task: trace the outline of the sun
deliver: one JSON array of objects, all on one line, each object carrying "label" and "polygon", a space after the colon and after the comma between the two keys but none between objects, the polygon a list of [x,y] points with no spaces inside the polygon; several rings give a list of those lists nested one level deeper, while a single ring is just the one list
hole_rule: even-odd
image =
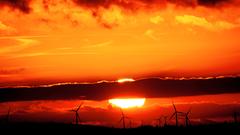
[{"label": "sun", "polygon": [[118,107],[123,108],[128,108],[137,107],[141,107],[143,106],[145,102],[145,98],[125,98],[123,99],[109,99],[108,102]]},{"label": "sun", "polygon": [[122,79],[118,79],[117,82],[120,83],[131,82],[136,81],[134,79],[130,78],[120,78]]}]

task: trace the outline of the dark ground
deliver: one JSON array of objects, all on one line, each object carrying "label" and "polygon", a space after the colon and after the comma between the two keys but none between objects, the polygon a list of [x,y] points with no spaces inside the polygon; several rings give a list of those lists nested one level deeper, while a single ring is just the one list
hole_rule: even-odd
[{"label": "dark ground", "polygon": [[1,124],[0,127],[0,135],[11,134],[30,134],[32,135],[39,134],[43,135],[48,134],[65,134],[69,135],[74,134],[86,134],[88,135],[93,134],[97,134],[101,135],[108,134],[118,135],[131,134],[131,135],[136,134],[140,135],[141,134],[151,135],[152,134],[156,135],[157,134],[164,134],[162,135],[174,134],[178,135],[179,134],[189,134],[193,135],[198,134],[204,135],[205,134],[210,134],[210,133],[214,135],[219,134],[228,134],[240,135],[240,124],[230,123],[223,123],[207,125],[202,125],[186,127],[178,127],[172,126],[162,127],[158,128],[158,127],[147,126],[135,128],[127,129],[114,128],[97,126],[83,125],[64,124],[56,123],[11,123],[7,124]]}]

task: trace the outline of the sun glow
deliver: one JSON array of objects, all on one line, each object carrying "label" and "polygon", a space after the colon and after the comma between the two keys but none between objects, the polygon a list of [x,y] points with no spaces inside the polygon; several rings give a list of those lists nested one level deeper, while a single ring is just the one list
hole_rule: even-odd
[{"label": "sun glow", "polygon": [[109,100],[108,102],[112,104],[121,108],[126,108],[137,107],[141,107],[143,106],[145,102],[145,98],[129,98],[125,99],[109,99]]},{"label": "sun glow", "polygon": [[118,79],[117,81],[118,83],[131,82],[136,81],[134,79],[130,78],[121,78],[123,79]]}]

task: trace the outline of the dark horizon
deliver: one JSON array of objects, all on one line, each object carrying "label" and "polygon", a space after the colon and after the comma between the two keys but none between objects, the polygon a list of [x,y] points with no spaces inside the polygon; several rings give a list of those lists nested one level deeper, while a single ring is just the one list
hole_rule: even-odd
[{"label": "dark horizon", "polygon": [[153,78],[138,80],[131,82],[120,83],[116,82],[104,82],[84,84],[79,83],[75,84],[68,83],[70,84],[47,85],[44,87],[31,87],[9,88],[0,88],[0,102],[17,101],[45,100],[71,100],[75,99],[90,100],[106,100],[111,98],[122,97],[137,97],[154,98],[169,97],[192,96],[202,95],[221,94],[236,93],[240,93],[240,77],[226,77],[224,78],[196,79],[163,79]]}]

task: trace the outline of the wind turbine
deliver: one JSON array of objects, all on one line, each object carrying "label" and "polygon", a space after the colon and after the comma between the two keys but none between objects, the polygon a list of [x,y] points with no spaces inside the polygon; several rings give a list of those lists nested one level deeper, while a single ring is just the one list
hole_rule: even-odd
[{"label": "wind turbine", "polygon": [[156,119],[155,119],[158,123],[159,128],[161,126],[161,122],[163,119],[164,124],[162,125],[167,126],[167,117],[169,116],[162,116],[160,117]]},{"label": "wind turbine", "polygon": [[123,122],[123,127],[125,130],[126,126],[125,123],[126,119],[127,119],[129,118],[125,116],[121,108],[121,112],[122,116],[120,120],[119,121],[119,122]]},{"label": "wind turbine", "polygon": [[161,125],[161,121],[162,117],[158,117],[160,118],[155,119],[157,123],[157,126],[160,127]]},{"label": "wind turbine", "polygon": [[11,108],[12,107],[9,107],[6,119],[7,123],[9,123],[10,116]]},{"label": "wind turbine", "polygon": [[169,116],[162,116],[162,117],[164,120],[164,126],[167,126],[167,117]]},{"label": "wind turbine", "polygon": [[79,113],[78,113],[83,104],[83,101],[78,107],[78,108],[74,110],[75,109],[69,111],[75,112],[75,118],[76,124],[77,126],[80,120]]},{"label": "wind turbine", "polygon": [[190,120],[188,116],[190,113],[191,111],[191,107],[189,110],[185,115],[185,123],[187,128],[190,124]]},{"label": "wind turbine", "polygon": [[171,119],[175,116],[176,123],[176,127],[178,127],[178,114],[185,114],[182,112],[177,111],[176,106],[175,107],[174,103],[172,103],[174,108],[174,112],[170,118]]},{"label": "wind turbine", "polygon": [[237,119],[238,115],[238,114],[235,110],[233,114],[234,123],[237,123],[238,121],[238,117]]},{"label": "wind turbine", "polygon": [[129,123],[129,128],[132,128],[132,120],[130,118]]},{"label": "wind turbine", "polygon": [[145,125],[144,120],[141,120],[141,127],[144,127]]}]

